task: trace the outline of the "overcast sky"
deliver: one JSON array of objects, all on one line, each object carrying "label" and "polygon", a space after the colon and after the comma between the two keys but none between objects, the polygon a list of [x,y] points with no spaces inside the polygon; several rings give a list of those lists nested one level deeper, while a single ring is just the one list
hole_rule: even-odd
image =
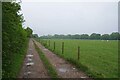
[{"label": "overcast sky", "polygon": [[38,34],[39,36],[43,35],[54,34],[81,34],[85,33],[89,34],[94,33],[100,33],[102,34],[109,33],[107,34],[118,31],[118,3],[116,2],[24,2],[24,0],[21,4],[22,8],[22,12],[26,21],[24,24],[24,26],[28,26],[33,29],[34,33]]}]

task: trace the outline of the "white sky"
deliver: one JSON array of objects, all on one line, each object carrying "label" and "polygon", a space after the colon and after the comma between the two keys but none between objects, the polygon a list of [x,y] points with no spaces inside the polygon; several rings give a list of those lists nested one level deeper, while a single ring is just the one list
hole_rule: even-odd
[{"label": "white sky", "polygon": [[[118,2],[120,0],[21,0],[23,2]],[[19,1],[20,1],[20,0],[16,0]]]},{"label": "white sky", "polygon": [[[77,2],[77,0],[75,0],[72,2],[73,0],[69,0],[71,2],[68,2],[68,0],[65,0],[67,2],[63,2],[64,1],[62,0],[58,0],[61,1],[61,2],[55,2],[55,0],[50,0],[47,2],[49,0],[44,0],[45,2],[41,2],[41,0],[38,1],[34,0],[36,2],[25,2],[28,0],[22,0],[21,7],[22,5],[22,12],[26,21],[24,25],[24,26],[28,26],[33,29],[34,33],[37,33],[40,37],[41,35],[54,34],[81,34],[85,33],[90,34],[94,32],[103,34],[106,33],[111,33],[117,31],[118,31],[118,5],[117,1],[119,0],[104,0],[107,2],[103,2],[103,0],[90,0],[83,0],[85,1],[81,0],[83,2]],[[111,2],[108,2],[109,1]],[[113,1],[115,2],[112,2]]]}]

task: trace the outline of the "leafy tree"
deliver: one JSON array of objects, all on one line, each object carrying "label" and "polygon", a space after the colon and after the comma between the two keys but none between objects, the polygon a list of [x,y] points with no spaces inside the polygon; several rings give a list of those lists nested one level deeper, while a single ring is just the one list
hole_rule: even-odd
[{"label": "leafy tree", "polygon": [[31,37],[32,36],[32,32],[33,32],[31,28],[27,27],[25,30],[27,33],[27,37]]},{"label": "leafy tree", "polygon": [[108,34],[103,34],[101,37],[102,40],[109,40],[110,39],[110,35]]},{"label": "leafy tree", "polygon": [[74,39],[80,39],[80,35],[78,34],[76,34],[71,37]]},{"label": "leafy tree", "polygon": [[90,36],[90,39],[100,39],[101,38],[101,34],[92,33]]},{"label": "leafy tree", "polygon": [[33,34],[32,37],[34,38],[38,38],[38,34]]},{"label": "leafy tree", "polygon": [[114,33],[110,34],[110,39],[114,40],[118,40],[119,38],[119,33],[117,32],[112,32]]},{"label": "leafy tree", "polygon": [[88,34],[80,34],[82,35],[78,34],[72,35],[71,34],[65,35],[60,35],[56,34],[52,36],[53,35],[42,36],[39,38],[44,39],[87,39],[98,40],[102,40],[100,39],[105,40],[110,40],[108,39],[115,40],[120,39],[120,34],[117,32],[115,32],[113,33],[111,35],[107,34],[100,35],[102,34],[93,33],[89,36]]},{"label": "leafy tree", "polygon": [[54,38],[59,38],[59,36],[60,35],[56,34],[55,33]]},{"label": "leafy tree", "polygon": [[89,35],[87,34],[82,34],[80,37],[80,39],[89,39]]},{"label": "leafy tree", "polygon": [[[22,24],[24,21],[22,14],[20,14],[21,7],[19,3],[13,2],[2,2],[2,74],[3,78],[12,78],[10,77],[14,78],[16,77],[19,71],[19,69],[21,65],[22,59],[24,56],[25,51],[27,44],[27,32],[22,28]],[[17,56],[18,56],[20,57],[16,59]],[[14,64],[17,62],[17,65]]]},{"label": "leafy tree", "polygon": [[72,39],[72,35],[71,34],[67,34],[69,35],[66,35],[67,40],[68,39]]}]

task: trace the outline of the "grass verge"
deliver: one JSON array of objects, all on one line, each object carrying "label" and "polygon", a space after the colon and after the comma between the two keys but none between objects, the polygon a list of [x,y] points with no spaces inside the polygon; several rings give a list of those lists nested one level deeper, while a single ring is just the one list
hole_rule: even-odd
[{"label": "grass verge", "polygon": [[39,54],[40,58],[42,61],[44,65],[48,72],[48,74],[49,74],[51,78],[58,78],[58,76],[55,69],[53,67],[48,60],[43,53],[36,44],[34,41],[35,48],[36,50]]},{"label": "grass verge", "polygon": [[23,65],[24,59],[26,55],[29,44],[29,39],[27,39],[26,44],[25,43],[23,50],[22,48],[20,52],[19,53],[19,54],[14,55],[13,64],[12,70],[13,69],[12,73],[14,77],[12,78],[17,78],[19,75],[21,69]]},{"label": "grass verge", "polygon": [[[22,44],[22,48],[20,48],[20,50],[16,51],[16,53],[13,52],[14,55],[12,56],[12,60],[8,60],[12,62],[10,65],[9,64],[7,68],[8,68],[8,70],[6,68],[5,71],[2,71],[2,80],[6,78],[8,79],[11,79],[12,80],[13,78],[17,78],[19,75],[24,60],[24,58],[27,52],[27,49],[28,49],[28,43],[29,43],[29,39],[26,40],[24,44]],[[4,67],[1,68],[4,69]],[[8,71],[9,70],[9,71]]]}]

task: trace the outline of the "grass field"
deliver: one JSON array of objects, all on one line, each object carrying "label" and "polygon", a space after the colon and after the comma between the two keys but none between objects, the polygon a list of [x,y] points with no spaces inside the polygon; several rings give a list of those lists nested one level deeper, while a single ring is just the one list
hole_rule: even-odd
[{"label": "grass field", "polygon": [[[47,45],[49,49],[53,50],[54,48],[54,41],[55,43],[55,48],[54,52],[68,60],[69,60],[74,63],[81,69],[84,69],[82,68],[86,67],[84,70],[87,74],[93,77],[111,78],[115,78],[118,77],[118,41],[109,41],[93,40],[64,40],[50,39],[50,47],[49,44],[49,40],[41,40],[42,42],[43,43]],[[77,57],[78,50],[78,46],[80,46],[80,58],[79,60],[77,59],[78,55]],[[62,47],[62,42],[64,42],[64,53],[63,55],[61,49]]]}]

